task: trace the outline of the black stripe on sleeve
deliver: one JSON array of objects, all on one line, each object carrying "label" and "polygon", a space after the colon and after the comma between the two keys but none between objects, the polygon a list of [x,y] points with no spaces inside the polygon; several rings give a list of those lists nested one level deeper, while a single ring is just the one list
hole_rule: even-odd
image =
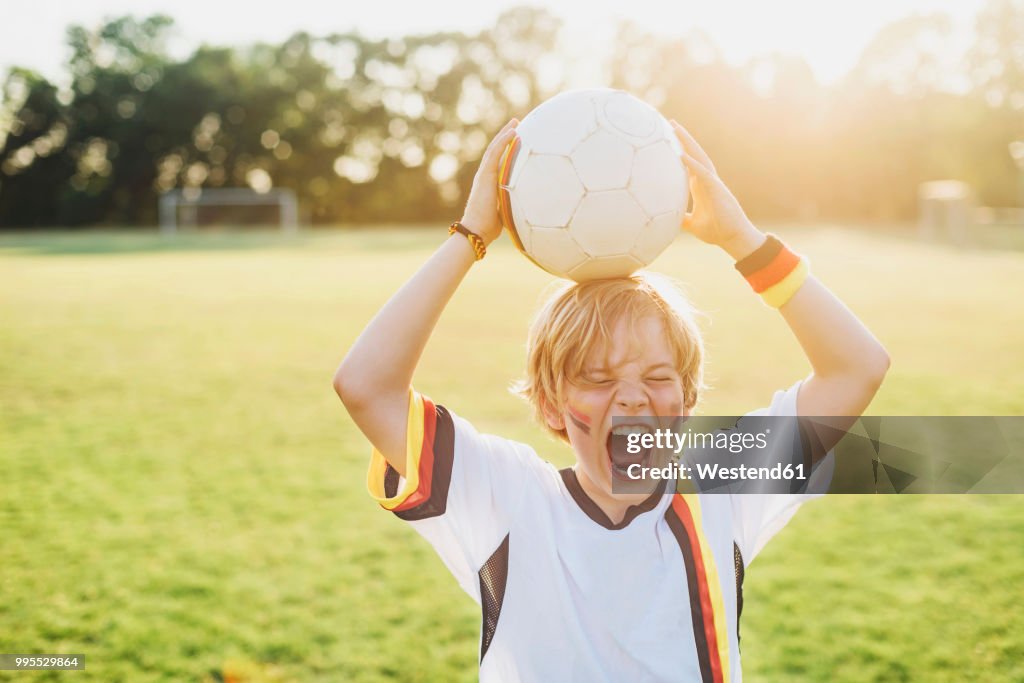
[{"label": "black stripe on sleeve", "polygon": [[735,269],[744,277],[748,277],[769,265],[780,252],[783,248],[783,243],[773,235],[769,234],[766,241],[753,252],[734,264]]},{"label": "black stripe on sleeve", "polygon": [[400,476],[397,470],[387,463],[384,478],[384,489],[385,497],[392,498],[397,495],[398,487]]},{"label": "black stripe on sleeve", "polygon": [[441,405],[436,405],[436,422],[433,449],[433,463],[430,495],[426,501],[412,508],[394,513],[398,517],[407,521],[421,520],[443,515],[446,510],[448,492],[450,487],[454,453],[454,425],[451,413]]}]

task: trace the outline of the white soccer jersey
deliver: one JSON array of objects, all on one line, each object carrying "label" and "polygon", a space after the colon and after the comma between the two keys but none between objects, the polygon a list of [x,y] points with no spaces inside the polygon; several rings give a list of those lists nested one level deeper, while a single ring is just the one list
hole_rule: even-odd
[{"label": "white soccer jersey", "polygon": [[[527,445],[479,433],[466,421],[418,394],[410,393],[407,479],[401,479],[377,452],[373,453],[368,480],[370,492],[382,505],[406,521],[431,544],[463,589],[481,606],[480,681],[698,681],[741,681],[738,629],[744,568],[810,495],[656,494],[629,509],[621,523],[613,524],[582,489],[572,469],[557,470]],[[798,385],[776,393],[768,409],[758,414],[795,416]]]}]

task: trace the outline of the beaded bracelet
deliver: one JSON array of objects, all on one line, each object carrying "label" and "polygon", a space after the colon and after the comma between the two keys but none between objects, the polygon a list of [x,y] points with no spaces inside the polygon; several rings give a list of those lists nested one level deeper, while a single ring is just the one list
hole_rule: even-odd
[{"label": "beaded bracelet", "polygon": [[482,260],[486,254],[486,246],[480,236],[472,232],[461,223],[456,220],[449,228],[449,236],[457,232],[467,237],[475,253],[475,260]]},{"label": "beaded bracelet", "polygon": [[809,265],[806,259],[794,253],[779,240],[775,235],[769,234],[767,240],[756,250],[735,264],[736,268],[769,307],[779,308],[788,302],[797,292],[809,276]]}]

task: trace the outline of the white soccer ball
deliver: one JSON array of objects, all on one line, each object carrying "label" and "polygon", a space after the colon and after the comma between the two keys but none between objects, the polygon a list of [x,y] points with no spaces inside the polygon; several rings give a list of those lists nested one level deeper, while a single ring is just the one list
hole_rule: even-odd
[{"label": "white soccer ball", "polygon": [[681,159],[681,146],[669,123],[654,108],[626,92],[608,89],[588,89],[564,92],[539,105],[522,120],[501,164],[499,181],[500,213],[517,247],[540,267],[555,275],[579,281],[627,276],[652,262],[677,236],[688,202],[688,176]]}]

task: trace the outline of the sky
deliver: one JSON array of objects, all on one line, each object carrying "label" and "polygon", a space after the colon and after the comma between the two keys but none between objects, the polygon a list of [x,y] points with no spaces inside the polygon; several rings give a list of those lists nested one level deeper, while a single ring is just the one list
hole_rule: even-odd
[{"label": "sky", "polygon": [[[96,26],[106,17],[130,14],[141,16],[159,12],[173,16],[179,29],[175,49],[182,57],[201,42],[228,45],[262,41],[279,42],[298,30],[320,35],[355,29],[373,38],[446,30],[476,31],[491,25],[503,9],[524,3],[520,0],[450,0],[412,1],[295,0],[245,3],[211,0],[3,0],[4,16],[0,24],[0,74],[12,65],[27,66],[59,82],[68,53],[64,45],[64,29],[73,22]],[[956,43],[967,45],[976,15],[985,0],[862,0],[856,3],[834,0],[644,0],[549,0],[543,4],[564,21],[565,50],[577,60],[601,52],[609,43],[617,19],[626,18],[660,35],[682,34],[697,28],[706,31],[731,63],[739,64],[756,55],[776,52],[804,57],[822,83],[834,82],[856,64],[859,54],[881,27],[893,21],[917,13],[943,12],[954,20]],[[593,85],[599,71],[582,68],[571,85]]]}]

